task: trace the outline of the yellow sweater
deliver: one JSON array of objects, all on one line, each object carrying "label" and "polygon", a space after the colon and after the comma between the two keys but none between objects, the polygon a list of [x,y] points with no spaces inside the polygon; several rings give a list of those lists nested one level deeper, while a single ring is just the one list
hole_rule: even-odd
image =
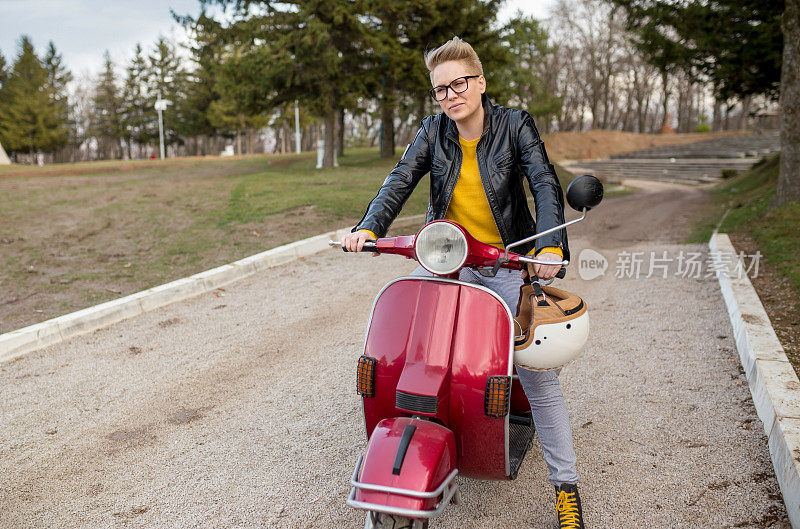
[{"label": "yellow sweater", "polygon": [[[493,217],[480,177],[477,160],[476,149],[479,139],[468,141],[459,136],[459,141],[463,154],[463,159],[459,177],[454,190],[445,218],[461,225],[474,237],[480,241],[503,249],[504,245]],[[535,253],[553,253],[563,257],[563,251],[557,247],[546,247]],[[363,229],[374,238],[375,234],[368,230]]]},{"label": "yellow sweater", "polygon": [[445,218],[461,225],[474,237],[480,241],[503,249],[503,242],[496,226],[484,188],[480,178],[476,153],[476,147],[479,139],[468,141],[459,136],[459,141],[463,154],[463,159],[459,175]]}]

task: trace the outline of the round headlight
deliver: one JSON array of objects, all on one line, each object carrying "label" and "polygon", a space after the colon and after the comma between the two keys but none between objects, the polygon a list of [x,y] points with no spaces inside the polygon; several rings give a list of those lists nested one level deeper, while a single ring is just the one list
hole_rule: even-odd
[{"label": "round headlight", "polygon": [[415,240],[415,250],[418,261],[425,269],[434,274],[443,275],[454,273],[462,267],[467,257],[467,239],[463,232],[453,224],[446,222],[434,222],[421,229]]}]

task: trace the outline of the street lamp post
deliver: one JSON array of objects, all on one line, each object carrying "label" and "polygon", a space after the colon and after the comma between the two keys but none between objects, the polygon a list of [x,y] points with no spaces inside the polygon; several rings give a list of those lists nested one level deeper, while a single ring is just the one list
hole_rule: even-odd
[{"label": "street lamp post", "polygon": [[298,102],[299,101],[295,100],[295,135],[296,151],[298,155],[301,151],[301,134],[299,128],[299,109]]},{"label": "street lamp post", "polygon": [[163,132],[163,111],[166,110],[167,105],[171,104],[171,101],[167,100],[161,98],[161,95],[159,91],[155,104],[155,108],[158,113],[159,134],[160,148],[160,158],[165,159],[164,133]]}]

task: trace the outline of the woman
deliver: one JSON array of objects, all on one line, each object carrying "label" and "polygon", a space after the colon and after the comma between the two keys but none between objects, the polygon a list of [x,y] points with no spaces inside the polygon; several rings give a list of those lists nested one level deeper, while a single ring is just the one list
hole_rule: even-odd
[{"label": "woman", "polygon": [[[426,221],[447,218],[464,226],[476,239],[499,248],[564,222],[563,192],[532,119],[527,112],[493,105],[485,95],[486,84],[480,59],[469,44],[456,37],[424,55],[433,86],[430,93],[442,108],[442,113],[425,118],[417,135],[369,205],[363,218],[342,241],[349,251],[360,251],[365,241],[383,236],[422,177],[431,172],[431,190]],[[521,383],[530,402],[533,420],[549,470],[548,480],[556,487],[558,519],[561,527],[583,528],[575,455],[566,407],[555,371],[535,372],[517,367]],[[511,309],[516,308],[523,277],[519,271],[500,270],[496,277],[485,277],[463,268],[459,280],[483,285],[500,295]],[[540,260],[559,261],[569,256],[566,232],[562,229],[542,237],[523,248]],[[534,270],[539,278],[550,279],[558,272],[560,265],[536,264]],[[523,187],[523,178],[527,180],[535,202],[536,222],[532,218]],[[430,275],[419,267],[414,275]]]}]

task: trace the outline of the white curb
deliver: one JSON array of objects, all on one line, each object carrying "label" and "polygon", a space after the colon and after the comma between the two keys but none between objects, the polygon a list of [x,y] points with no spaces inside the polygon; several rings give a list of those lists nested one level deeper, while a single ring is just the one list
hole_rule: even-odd
[{"label": "white curb", "polygon": [[[792,527],[800,529],[800,381],[784,352],[761,302],[746,274],[732,275],[718,273],[718,279],[728,310],[740,359],[748,380],[754,403],[767,435],[770,454]],[[717,267],[723,267],[725,262],[735,262],[736,252],[727,235],[715,233],[708,242],[712,257]]]},{"label": "white curb", "polygon": [[[0,362],[8,361],[40,348],[48,346],[78,335],[90,332],[123,320],[215,289],[264,270],[329,249],[328,240],[339,240],[346,234],[350,232],[350,228],[342,228],[268,250],[241,260],[91,307],[0,335]],[[395,220],[394,227],[410,226],[423,222],[426,215],[415,215]]]}]

